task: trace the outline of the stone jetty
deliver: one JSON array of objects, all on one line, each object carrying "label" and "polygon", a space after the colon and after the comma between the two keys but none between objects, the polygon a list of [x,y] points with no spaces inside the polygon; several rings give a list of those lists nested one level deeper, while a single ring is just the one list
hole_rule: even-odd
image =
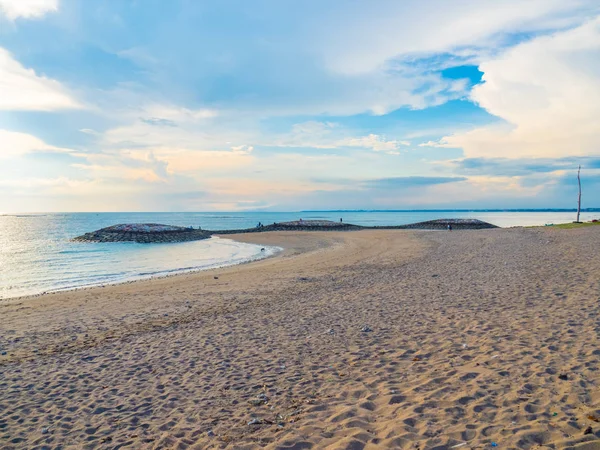
[{"label": "stone jetty", "polygon": [[149,243],[170,243],[192,241],[206,239],[210,237],[211,233],[197,229],[158,224],[120,224],[104,228],[74,238],[73,241],[82,242],[126,242]]},{"label": "stone jetty", "polygon": [[477,229],[498,228],[497,226],[475,219],[439,219],[406,225],[366,227],[347,223],[324,220],[301,220],[275,223],[266,225],[262,224],[253,228],[228,230],[205,230],[158,224],[119,224],[82,235],[72,240],[79,242],[127,242],[150,243],[167,243],[191,241],[205,239],[215,234],[222,235],[244,233],[253,233],[273,231],[355,231],[365,229],[403,229],[446,230],[450,224],[454,230],[469,229]]},{"label": "stone jetty", "polygon": [[445,219],[440,219],[409,224],[396,226],[373,227],[371,228],[384,229],[411,229],[434,230],[447,230],[449,225],[455,230],[463,229],[464,230],[485,229],[498,228],[497,226],[480,220],[467,218],[464,219],[449,218]]},{"label": "stone jetty", "polygon": [[366,229],[411,229],[434,230],[446,230],[450,224],[452,229],[461,230],[485,229],[498,228],[497,226],[477,219],[440,219],[410,224],[393,226],[377,226],[369,227],[340,222],[324,220],[302,220],[286,222],[280,222],[247,229],[207,231],[212,234],[222,234],[220,235],[243,233],[252,233],[272,231],[354,231]]},{"label": "stone jetty", "polygon": [[296,220],[298,221],[278,222],[266,225],[265,224],[249,229],[228,230],[210,231],[214,234],[231,234],[256,232],[279,231],[352,231],[366,228],[361,226],[339,222],[324,220]]}]

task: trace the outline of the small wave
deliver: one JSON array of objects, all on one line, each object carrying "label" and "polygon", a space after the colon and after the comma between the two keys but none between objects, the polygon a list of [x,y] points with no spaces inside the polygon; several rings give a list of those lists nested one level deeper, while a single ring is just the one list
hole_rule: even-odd
[{"label": "small wave", "polygon": [[60,254],[79,254],[100,253],[105,253],[107,249],[96,248],[98,249],[87,249],[67,250],[63,250],[56,253]]},{"label": "small wave", "polygon": [[224,216],[210,215],[208,216],[203,216],[203,218],[208,218],[225,219],[244,219],[244,217],[240,216]]},{"label": "small wave", "polygon": [[0,214],[0,217],[12,217],[21,218],[40,217],[45,217],[49,215],[43,214]]}]

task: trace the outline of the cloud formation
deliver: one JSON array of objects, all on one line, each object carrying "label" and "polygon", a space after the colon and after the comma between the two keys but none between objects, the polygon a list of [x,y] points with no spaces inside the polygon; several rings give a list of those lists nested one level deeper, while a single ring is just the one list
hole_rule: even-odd
[{"label": "cloud formation", "polygon": [[34,70],[25,68],[6,50],[0,47],[0,110],[6,110],[53,111],[65,109],[74,109],[81,108],[80,104],[75,100],[59,82],[36,74]]},{"label": "cloud formation", "polygon": [[42,18],[46,13],[57,11],[58,9],[58,0],[0,0],[0,13],[6,16],[9,20],[13,21],[19,18],[32,19]]},{"label": "cloud formation", "polygon": [[[305,26],[311,28],[325,60],[332,71],[345,74],[368,73],[390,65],[390,61],[398,60],[402,62],[423,55],[450,54],[479,62],[480,57],[492,53],[514,34],[537,32],[574,26],[588,19],[592,11],[600,9],[597,2],[590,0],[577,0],[570,2],[559,0],[532,0],[525,2],[518,0],[504,0],[500,2],[492,0],[449,2],[445,0],[433,0],[425,3],[417,0],[398,1],[385,0],[366,4],[359,2],[348,5],[346,1],[343,8],[328,8],[325,3]],[[326,23],[343,24],[330,34]]]},{"label": "cloud formation", "polygon": [[600,129],[597,119],[600,115],[600,24],[600,18],[596,18],[578,27],[546,36],[539,37],[513,47],[497,57],[480,64],[484,82],[474,87],[471,98],[490,113],[503,119],[503,123],[476,128],[470,131],[447,136],[436,142],[428,142],[422,145],[446,148],[461,148],[467,158],[495,157],[514,158],[558,158],[570,156],[600,155]]},{"label": "cloud formation", "polygon": [[596,118],[600,116],[600,4],[595,0],[417,1],[381,0],[369,3],[338,0],[296,3],[271,0],[216,2],[107,2],[100,6],[80,0],[0,0],[3,46],[0,50],[0,176],[4,193],[15,193],[45,208],[52,193],[63,197],[63,206],[74,211],[93,202],[112,207],[105,197],[121,192],[119,208],[181,209],[475,207],[548,206],[568,201],[570,171],[581,162],[589,179],[598,171],[600,132]]},{"label": "cloud formation", "polygon": [[28,134],[0,129],[0,159],[5,159],[36,152],[49,153],[68,153],[74,151],[69,149],[57,147],[48,144],[36,137]]},{"label": "cloud formation", "polygon": [[372,133],[362,136],[351,135],[352,130],[347,130],[339,124],[332,122],[324,122],[310,121],[301,123],[294,124],[290,132],[279,136],[271,141],[263,141],[262,144],[266,146],[281,147],[306,147],[323,149],[359,148],[368,149],[379,152],[385,152],[389,154],[399,154],[398,149],[412,145],[409,141],[403,140],[389,139],[384,136]]}]

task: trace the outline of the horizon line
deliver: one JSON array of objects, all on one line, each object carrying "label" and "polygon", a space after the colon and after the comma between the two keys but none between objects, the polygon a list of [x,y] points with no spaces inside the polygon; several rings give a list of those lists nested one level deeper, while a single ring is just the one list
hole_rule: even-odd
[{"label": "horizon line", "polygon": [[[267,210],[241,211],[63,211],[45,212],[41,211],[21,212],[0,212],[0,216],[29,215],[38,214],[42,215],[61,214],[192,214],[196,213],[207,214],[241,214],[264,213],[335,213],[370,212],[379,212],[383,213],[398,212],[577,212],[577,208],[494,208],[488,209],[466,208],[446,208],[444,209],[329,209],[317,210],[271,211]],[[590,208],[581,208],[580,212],[600,212],[600,207],[592,207]]]}]

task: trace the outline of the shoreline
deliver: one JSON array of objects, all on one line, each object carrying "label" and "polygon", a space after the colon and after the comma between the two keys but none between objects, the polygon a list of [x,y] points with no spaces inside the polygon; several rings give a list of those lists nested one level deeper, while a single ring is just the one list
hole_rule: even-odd
[{"label": "shoreline", "polygon": [[[125,279],[103,283],[99,283],[48,290],[42,292],[11,297],[0,298],[0,306],[4,303],[42,297],[48,295],[54,295],[69,292],[109,287],[171,277],[200,272],[204,272],[258,261],[276,256],[286,250],[282,247],[272,246],[274,253],[270,255],[248,259],[240,262],[219,264],[202,268],[187,268],[174,269],[168,273],[159,271],[157,274],[148,276],[138,275],[131,279]],[[211,237],[256,245],[261,245],[256,243],[262,241],[251,238],[246,239],[243,237],[264,233],[275,233],[279,232],[290,233],[337,233],[392,230],[417,231],[445,231],[445,227],[436,229],[430,228],[410,228],[406,226],[393,226],[355,227],[351,225],[349,229],[313,230],[308,227],[295,230],[284,230],[277,229],[273,231],[267,230],[246,229],[236,230],[222,230],[224,234],[220,234],[220,231],[206,231],[212,233]],[[460,229],[456,231],[475,231],[489,228],[476,228]]]},{"label": "shoreline", "polygon": [[[58,308],[68,314],[71,308],[79,308],[89,303],[88,298],[100,299],[108,297],[107,306],[124,308],[127,318],[138,325],[149,317],[144,308],[148,306],[143,293],[175,288],[179,284],[193,286],[198,282],[211,286],[222,286],[222,277],[232,275],[245,275],[249,273],[260,272],[264,269],[276,272],[287,269],[289,265],[294,266],[298,257],[304,265],[307,257],[316,257],[344,247],[347,232],[284,232],[230,234],[223,238],[251,244],[283,248],[283,250],[272,256],[242,263],[204,270],[177,273],[170,275],[137,280],[127,282],[45,293],[31,296],[19,297],[0,300],[0,310],[7,324],[10,318],[6,315],[12,309],[16,314],[19,310],[33,309],[45,314],[53,314]],[[115,299],[133,295],[140,297],[139,308],[115,303]],[[0,350],[2,346],[2,336],[8,336],[6,324],[0,323]],[[121,327],[119,311],[113,314],[113,326]],[[171,305],[156,298],[157,302],[163,310],[168,311]],[[14,360],[10,357],[0,355],[0,368],[4,362]],[[96,311],[92,310],[91,315],[105,314],[104,307]],[[80,315],[86,320],[90,319],[90,311],[85,311]],[[59,322],[48,328],[55,330],[62,329]],[[255,285],[257,281],[244,277],[244,282]],[[153,318],[163,322],[164,312]],[[34,353],[28,352],[28,358],[37,357]],[[406,234],[402,230],[394,233]],[[368,237],[364,237],[361,241],[368,241]],[[72,322],[61,317],[61,321]],[[223,291],[228,290],[225,284]],[[363,243],[363,248],[369,246]]]},{"label": "shoreline", "polygon": [[588,227],[564,231],[540,227],[442,233],[417,231],[372,230],[357,232],[258,233],[234,238],[262,245],[280,245],[286,249],[276,256],[247,264],[103,288],[54,294],[19,304],[0,305],[0,350],[8,353],[0,356],[0,424],[0,447],[29,449],[36,446],[209,449],[362,448],[488,448],[494,443],[503,448],[592,448],[600,442],[600,419],[599,334],[600,257],[591,250],[600,246],[600,228]]},{"label": "shoreline", "polygon": [[[11,297],[0,298],[0,306],[4,303],[29,299],[36,298],[47,295],[54,295],[68,292],[79,291],[83,291],[98,288],[98,289],[126,284],[130,284],[157,279],[168,278],[182,275],[208,271],[250,263],[266,259],[275,257],[285,250],[279,247],[269,247],[273,252],[272,254],[246,259],[238,262],[226,263],[221,263],[204,267],[174,269],[167,272],[163,271],[152,275],[138,275],[131,279],[123,279],[119,281],[113,281],[105,283],[91,284],[44,291],[39,293],[23,295]],[[216,235],[211,236],[219,239],[235,241],[227,236]]]}]

